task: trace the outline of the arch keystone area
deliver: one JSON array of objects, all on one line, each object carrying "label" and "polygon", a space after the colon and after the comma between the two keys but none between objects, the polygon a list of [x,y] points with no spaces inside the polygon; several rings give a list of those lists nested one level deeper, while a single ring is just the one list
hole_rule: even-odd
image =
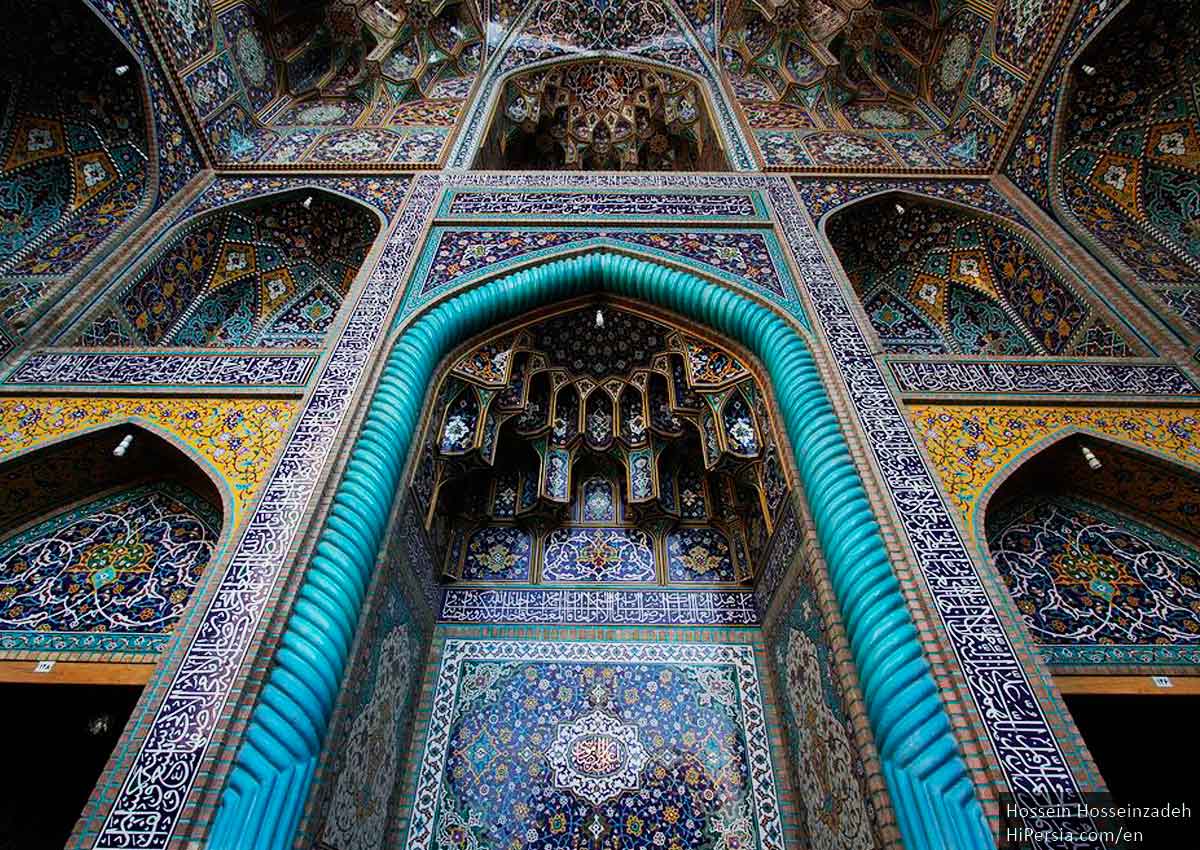
[{"label": "arch keystone area", "polygon": [[443,356],[478,332],[540,306],[597,291],[643,300],[709,326],[751,350],[769,372],[850,642],[874,736],[905,846],[911,850],[985,850],[994,844],[869,505],[811,353],[800,334],[781,316],[740,294],[693,275],[625,256],[591,253],[516,272],[440,302],[415,319],[398,338],[387,359],[264,686],[230,773],[207,845],[210,850],[280,850],[291,845],[306,800],[350,653],[354,631],[423,408],[426,390]]}]

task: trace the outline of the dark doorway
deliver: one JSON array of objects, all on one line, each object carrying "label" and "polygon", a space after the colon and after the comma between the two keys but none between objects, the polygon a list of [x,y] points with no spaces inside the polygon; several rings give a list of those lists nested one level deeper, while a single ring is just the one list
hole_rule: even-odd
[{"label": "dark doorway", "polygon": [[1155,806],[1185,803],[1191,810],[1191,818],[1126,821],[1126,828],[1143,831],[1143,841],[1134,845],[1141,850],[1174,850],[1193,844],[1200,823],[1200,782],[1196,781],[1194,771],[1200,756],[1200,739],[1195,733],[1195,720],[1200,710],[1200,696],[1150,695],[1069,695],[1065,701],[1116,803]]},{"label": "dark doorway", "polygon": [[0,850],[61,850],[68,839],[140,696],[141,687],[121,686],[0,684],[0,726],[9,734],[5,760],[8,767],[0,772]]}]

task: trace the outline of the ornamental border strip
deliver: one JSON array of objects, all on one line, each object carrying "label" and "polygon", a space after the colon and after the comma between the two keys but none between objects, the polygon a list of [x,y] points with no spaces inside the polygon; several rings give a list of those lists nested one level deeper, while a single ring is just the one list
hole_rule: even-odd
[{"label": "ornamental border strip", "polygon": [[148,850],[165,849],[183,813],[236,682],[296,540],[329,456],[336,448],[334,440],[367,373],[374,345],[379,341],[440,183],[435,179],[419,182],[338,336],[255,509],[242,530],[215,591],[205,602],[205,609],[156,708],[145,708],[134,722],[146,731],[119,786],[114,780],[99,788],[100,798],[113,800],[91,844],[95,850],[121,850],[134,844]]},{"label": "ornamental border strip", "polygon": [[1125,364],[1086,362],[1053,362],[993,360],[911,360],[887,358],[888,369],[901,394],[999,395],[1012,394],[1022,395],[1147,397],[1163,401],[1178,401],[1180,397],[1200,397],[1200,389],[1185,372],[1170,364]]},{"label": "ornamental border strip", "polygon": [[[624,221],[629,217],[646,216],[649,220],[675,222],[710,221],[770,224],[770,218],[762,192],[758,190],[746,190],[674,193],[635,189],[603,192],[581,190],[557,191],[553,188],[537,187],[503,191],[468,188],[454,188],[446,192],[435,214],[438,220],[501,221],[537,222],[552,219],[568,219],[572,221]],[[473,199],[475,206],[464,211],[454,208],[463,199]],[[637,199],[665,205],[666,211],[636,204]],[[739,201],[744,202],[739,212],[734,205]],[[589,201],[587,205],[580,204],[581,200]],[[536,200],[545,200],[540,207]]]},{"label": "ornamental border strip", "polygon": [[1037,697],[1037,693],[954,522],[906,420],[882,372],[815,235],[815,227],[795,199],[786,178],[766,178],[771,181],[770,196],[796,260],[846,392],[865,435],[865,443],[879,471],[899,524],[914,554],[936,614],[954,652],[977,712],[1010,790],[1017,793],[1051,793],[1062,799],[1078,799],[1080,788]]},{"label": "ornamental border strip", "polygon": [[23,389],[71,386],[99,387],[103,386],[184,389],[279,389],[291,391],[303,389],[312,377],[320,357],[320,352],[284,354],[233,352],[127,352],[118,350],[68,351],[43,350],[30,355],[20,362],[3,381],[4,386]]},{"label": "ornamental border strip", "polygon": [[446,295],[475,282],[495,276],[500,271],[536,264],[565,253],[583,253],[600,250],[632,252],[673,265],[683,264],[706,273],[738,288],[779,305],[795,317],[810,332],[811,322],[805,313],[796,280],[785,258],[785,252],[773,227],[760,225],[741,228],[705,228],[704,232],[719,234],[749,233],[763,238],[782,294],[743,276],[724,270],[696,257],[622,238],[622,233],[681,233],[681,229],[672,227],[632,227],[608,226],[593,228],[569,226],[535,225],[522,229],[545,234],[578,233],[579,239],[543,248],[539,248],[468,271],[431,289],[426,288],[443,234],[454,232],[492,233],[503,234],[513,230],[499,226],[475,227],[458,224],[434,224],[429,229],[425,246],[417,260],[412,280],[393,323],[393,330],[413,314]]},{"label": "ornamental border strip", "polygon": [[447,588],[444,596],[438,622],[463,624],[582,625],[756,626],[761,623],[752,592],[745,591],[624,590],[614,589],[555,588],[498,589],[490,588]]},{"label": "ornamental border strip", "polygon": [[754,808],[751,817],[759,826],[761,850],[785,850],[785,846],[765,711],[753,646],[744,644],[538,641],[483,639],[447,639],[437,676],[431,713],[418,766],[420,771],[404,845],[405,850],[428,850],[434,839],[439,789],[447,754],[450,728],[458,708],[463,661],[526,661],[672,664],[732,666],[737,673],[739,725],[745,734],[746,766]]},{"label": "ornamental border strip", "polygon": [[424,403],[424,389],[442,357],[463,338],[538,306],[599,289],[642,299],[709,325],[758,353],[773,380],[785,428],[794,445],[800,473],[864,685],[865,700],[902,834],[914,850],[950,846],[963,850],[991,847],[992,838],[861,482],[809,349],[799,331],[773,310],[719,284],[628,256],[596,253],[561,260],[511,274],[440,302],[409,326],[393,345],[337,491],[259,700],[249,720],[210,833],[209,850],[234,850],[245,833],[265,836],[260,849],[287,847],[297,825],[345,668],[355,622],[382,543]]}]

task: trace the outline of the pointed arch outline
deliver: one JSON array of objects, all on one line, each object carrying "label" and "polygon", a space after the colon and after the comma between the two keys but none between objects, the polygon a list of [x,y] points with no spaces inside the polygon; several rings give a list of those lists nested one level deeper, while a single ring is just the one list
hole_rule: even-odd
[{"label": "pointed arch outline", "polygon": [[[1136,454],[1191,475],[1200,481],[1200,459],[1193,463],[1153,448],[1101,430],[1072,423],[1045,435],[1016,454],[982,489],[970,512],[969,527],[972,534],[963,536],[974,547],[981,578],[992,599],[1006,614],[1011,624],[1010,635],[1018,639],[1023,651],[1034,657],[1041,657],[1039,642],[1029,628],[995,561],[987,535],[987,515],[993,499],[1012,477],[1042,456],[1075,437],[1085,436],[1099,443],[1107,443],[1118,449]],[[1174,538],[1177,533],[1163,528],[1156,520],[1133,516],[1136,521],[1146,523],[1163,535]],[[1086,760],[1080,767],[1103,783],[1094,765]],[[1079,748],[1086,749],[1086,744],[1076,732],[1068,732]],[[1162,671],[1160,666],[1134,664],[1145,667],[1147,672]],[[961,522],[961,513],[951,510],[955,522]]]},{"label": "pointed arch outline", "polygon": [[[106,15],[89,0],[78,0],[85,14],[93,17],[119,47],[138,74],[138,92],[143,107],[148,150],[144,151],[146,162],[146,189],[137,207],[123,223],[80,258],[79,263],[64,275],[47,277],[52,282],[51,289],[39,298],[38,309],[24,329],[24,333],[45,321],[50,311],[50,301],[55,294],[65,295],[100,267],[116,245],[132,236],[146,223],[159,204],[161,165],[156,153],[159,149],[158,127],[155,118],[156,106],[144,61],[138,52],[116,28]],[[48,240],[62,231],[67,219],[60,219],[3,265],[12,265],[44,245]],[[0,334],[0,352],[3,352],[3,336]]]},{"label": "pointed arch outline", "polygon": [[986,563],[991,563],[990,547],[987,541],[986,524],[987,513],[994,497],[1011,477],[1047,452],[1077,436],[1086,436],[1098,442],[1106,442],[1126,451],[1141,455],[1159,463],[1175,467],[1194,476],[1200,481],[1200,459],[1193,463],[1162,451],[1108,432],[1073,422],[1043,436],[1013,456],[996,475],[992,477],[982,489],[971,510],[970,523],[974,544]]},{"label": "pointed arch outline", "polygon": [[[1053,217],[1120,283],[1124,291],[1159,321],[1175,339],[1186,344],[1199,333],[1187,329],[1186,322],[1164,303],[1155,305],[1162,300],[1141,277],[1085,227],[1067,204],[1064,188],[1062,159],[1071,87],[1065,84],[1060,86],[1054,100],[1054,117],[1050,135],[1047,176],[1049,184],[1047,193]],[[1064,84],[1078,65],[1083,55],[1094,43],[1107,34],[1117,18],[1124,14],[1135,0],[1120,0],[1093,32],[1082,42],[1069,59],[1063,77]],[[1155,241],[1159,247],[1183,265],[1196,270],[1200,262],[1184,253],[1154,225],[1148,221],[1133,222]],[[1114,204],[1115,213],[1132,221]]]},{"label": "pointed arch outline", "polygon": [[[477,275],[460,277],[431,293],[424,301],[415,290],[406,291],[400,308],[388,330],[384,345],[389,346],[423,313],[449,298],[506,276],[562,260],[600,253],[622,256],[689,275],[720,288],[735,287],[738,294],[769,310],[779,311],[783,304],[775,302],[744,276],[731,274],[725,276],[721,271],[698,260],[675,253],[660,251],[611,235],[591,237],[566,244],[536,251],[483,267]],[[808,345],[814,345],[816,339],[807,309],[799,294],[798,275],[791,266],[786,254],[778,259],[783,264],[788,277],[780,279],[791,285],[793,298],[788,302],[786,293],[781,298],[791,309],[790,320]],[[409,286],[418,282],[419,278],[411,278]]]},{"label": "pointed arch outline", "polygon": [[[457,127],[444,161],[444,167],[476,171],[474,164],[501,110],[504,91],[510,81],[521,74],[562,65],[604,61],[665,71],[688,78],[700,93],[716,136],[721,143],[727,171],[717,173],[734,173],[752,170],[757,164],[757,159],[743,133],[743,127],[730,106],[724,99],[725,93],[716,75],[710,82],[694,71],[674,66],[660,60],[611,50],[590,50],[580,53],[570,53],[519,65],[502,72],[497,68],[486,68],[479,75],[487,74],[487,81],[480,79],[472,91],[472,98],[467,120]],[[502,60],[519,40],[527,21],[522,21],[520,31],[505,40],[488,64]],[[707,57],[702,48],[693,43],[692,47],[702,63],[707,65]],[[479,118],[476,130],[470,127],[470,117],[477,109]],[[721,106],[725,107],[729,122],[722,120]],[[668,8],[668,14],[674,14],[673,5]],[[486,92],[486,98],[479,101],[479,95]]]},{"label": "pointed arch outline", "polygon": [[[1116,328],[1125,330],[1127,342],[1136,341],[1148,354],[1140,356],[1158,356],[1156,350],[1142,331],[1130,323],[1085,277],[1078,273],[1044,239],[1025,224],[1013,218],[954,199],[937,196],[909,187],[896,186],[870,192],[825,212],[816,223],[820,236],[832,251],[834,263],[829,264],[836,277],[855,295],[851,309],[861,311],[861,300],[849,279],[837,250],[828,233],[828,226],[833,219],[866,202],[892,196],[907,199],[911,202],[946,207],[964,215],[978,217],[1006,230],[1028,247],[1074,296],[1081,299],[1093,312],[1093,317],[1098,313]],[[1012,306],[1006,298],[1000,306],[1028,337],[1030,332],[1025,326],[1025,321],[1015,314]],[[866,327],[873,334],[874,330],[868,319]]]},{"label": "pointed arch outline", "polygon": [[[230,485],[205,457],[180,437],[150,419],[134,415],[91,425],[45,439],[0,458],[0,469],[45,451],[52,451],[66,443],[81,438],[98,436],[108,431],[119,432],[123,427],[139,429],[159,439],[192,465],[212,486],[220,501],[221,524],[211,557],[200,578],[180,612],[166,642],[157,655],[160,663],[170,658],[175,644],[184,634],[188,633],[193,622],[208,606],[210,598],[217,588],[228,563],[228,555],[241,530]],[[4,540],[12,535],[5,533]]]},{"label": "pointed arch outline", "polygon": [[952,846],[959,850],[983,850],[994,843],[867,497],[811,353],[792,320],[737,293],[688,274],[619,255],[595,252],[514,273],[442,300],[414,317],[391,347],[279,645],[226,782],[207,842],[211,850],[234,849],[245,834],[258,834],[261,848],[281,848],[290,844],[305,803],[353,642],[353,631],[403,477],[432,374],[447,351],[465,338],[533,307],[573,295],[601,291],[629,296],[677,312],[747,345],[766,365],[799,469],[859,672],[867,712],[902,835],[912,850]]},{"label": "pointed arch outline", "polygon": [[0,457],[0,468],[82,437],[96,436],[108,430],[116,431],[124,427],[134,427],[149,433],[177,451],[197,468],[210,483],[221,500],[222,526],[219,551],[223,553],[234,533],[237,515],[232,490],[229,483],[207,458],[180,437],[149,418],[136,415],[131,415],[89,425],[44,439]]},{"label": "pointed arch outline", "polygon": [[[782,455],[781,471],[790,492],[796,485],[796,464],[791,443],[780,420],[780,408],[774,387],[761,360],[752,350],[727,336],[718,333],[710,326],[648,301],[601,291],[593,291],[570,296],[560,301],[536,308],[529,313],[498,322],[454,345],[438,362],[430,379],[414,436],[424,435],[436,425],[438,430],[444,426],[444,419],[435,423],[438,414],[433,403],[438,390],[451,375],[454,363],[486,342],[519,332],[535,324],[599,303],[667,326],[669,331],[688,335],[706,342],[739,359],[748,374],[729,384],[730,393],[724,403],[730,403],[736,385],[751,377],[764,396],[770,416],[768,423],[754,423],[756,438],[762,444],[773,443]],[[406,464],[400,486],[409,488],[414,475],[419,447],[414,443],[411,459]],[[703,440],[703,436],[694,422],[684,419],[680,436]],[[621,475],[621,513],[625,512],[630,495],[628,478]],[[645,261],[632,253],[622,255],[636,261]],[[506,277],[507,271],[488,278]],[[706,492],[709,485],[706,479],[701,482]],[[598,385],[588,397],[603,389]],[[451,293],[438,300],[443,301],[453,297]],[[799,334],[802,329],[794,326],[793,331]],[[811,345],[811,340],[805,337],[805,345]],[[675,391],[668,382],[668,392]],[[572,484],[572,499],[576,487]],[[615,411],[620,402],[614,402]]]},{"label": "pointed arch outline", "polygon": [[[180,213],[167,228],[114,273],[111,281],[97,291],[62,324],[50,341],[52,346],[71,346],[68,338],[82,329],[88,321],[98,317],[125,285],[134,282],[151,267],[158,258],[199,222],[242,207],[268,203],[268,199],[278,199],[287,195],[306,193],[325,194],[369,211],[378,220],[378,229],[334,320],[335,325],[345,320],[343,310],[355,289],[363,285],[373,268],[372,255],[381,250],[381,238],[389,232],[390,221],[378,207],[335,188],[304,183],[217,204],[195,213],[190,213],[190,208]],[[176,319],[177,324],[190,317],[204,300],[203,293]],[[155,350],[178,348],[192,350],[187,346],[151,346],[129,346],[130,350],[149,348]]]}]

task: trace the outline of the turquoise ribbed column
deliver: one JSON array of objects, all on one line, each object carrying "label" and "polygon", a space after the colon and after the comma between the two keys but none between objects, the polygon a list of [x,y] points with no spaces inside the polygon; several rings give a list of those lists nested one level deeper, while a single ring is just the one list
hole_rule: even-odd
[{"label": "turquoise ribbed column", "polygon": [[873,516],[833,410],[803,338],[782,317],[736,292],[689,274],[616,254],[593,253],[518,272],[441,302],[407,328],[392,349],[310,563],[267,682],[252,715],[210,833],[209,850],[284,850],[292,843],[348,659],[356,624],[421,411],[425,392],[441,358],[468,337],[535,308],[593,291],[604,291],[653,303],[711,327],[756,352],[770,376],[857,665],[869,718],[904,841],[909,850],[984,850],[994,845]]}]

